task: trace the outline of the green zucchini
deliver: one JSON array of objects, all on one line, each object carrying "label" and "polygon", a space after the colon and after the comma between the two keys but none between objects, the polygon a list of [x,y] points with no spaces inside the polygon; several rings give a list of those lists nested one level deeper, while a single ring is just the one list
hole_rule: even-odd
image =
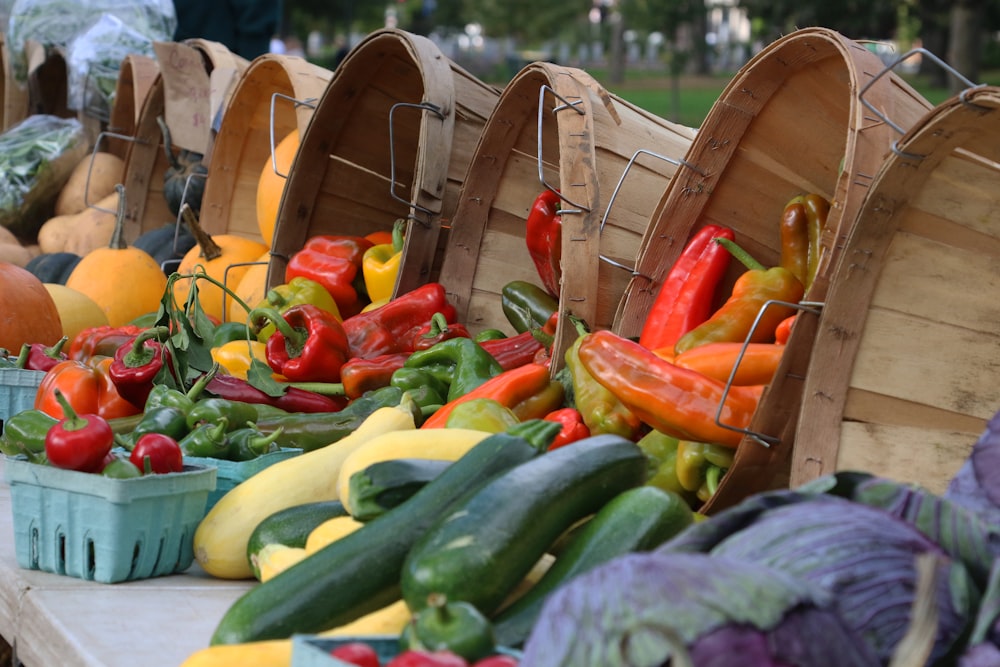
[{"label": "green zucchini", "polygon": [[304,547],[309,533],[319,525],[329,519],[348,515],[347,510],[339,500],[309,503],[290,507],[271,514],[258,524],[249,537],[247,548],[247,555],[255,577],[260,578],[256,562],[256,555],[268,544],[280,544],[291,547]]},{"label": "green zucchini", "polygon": [[405,561],[401,579],[402,597],[413,612],[422,609],[432,593],[443,593],[449,601],[468,601],[490,617],[559,536],[577,521],[596,512],[621,492],[642,485],[646,476],[646,457],[634,442],[609,433],[583,439],[526,462],[491,481],[440,518],[412,548]]},{"label": "green zucchini", "polygon": [[492,619],[498,644],[513,647],[523,644],[537,619],[546,598],[566,581],[614,558],[632,552],[648,551],[668,540],[693,523],[694,517],[690,506],[677,494],[647,485],[626,490],[609,502],[571,538],[565,550],[534,586]]},{"label": "green zucchini", "polygon": [[404,458],[376,462],[350,476],[349,483],[348,510],[353,517],[360,521],[369,521],[408,499],[452,464],[450,460]]},{"label": "green zucchini", "polygon": [[406,555],[415,543],[440,516],[449,512],[458,500],[500,474],[546,450],[559,431],[559,425],[545,420],[530,420],[484,439],[406,502],[320,550],[269,580],[250,589],[230,606],[213,633],[210,643],[214,645],[287,638],[296,633],[316,633],[345,624],[400,600],[400,575]]}]

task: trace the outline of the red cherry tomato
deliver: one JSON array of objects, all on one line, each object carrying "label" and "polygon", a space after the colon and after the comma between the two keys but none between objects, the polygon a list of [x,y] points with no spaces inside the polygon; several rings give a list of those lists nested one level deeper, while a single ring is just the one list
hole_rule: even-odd
[{"label": "red cherry tomato", "polygon": [[469,667],[468,662],[456,654],[446,651],[424,651],[411,649],[401,652],[388,663],[385,667]]},{"label": "red cherry tomato", "polygon": [[[130,462],[146,474],[152,473],[160,474],[183,471],[183,452],[175,439],[167,435],[158,433],[145,433],[137,440],[130,456]],[[146,464],[147,459],[149,464],[148,470]]]},{"label": "red cherry tomato", "polygon": [[471,666],[473,667],[517,667],[519,663],[517,659],[510,655],[496,654],[498,655],[489,656],[478,661]]},{"label": "red cherry tomato", "polygon": [[330,655],[344,662],[361,667],[381,667],[381,662],[375,649],[369,644],[362,642],[348,642],[338,646],[331,650]]}]

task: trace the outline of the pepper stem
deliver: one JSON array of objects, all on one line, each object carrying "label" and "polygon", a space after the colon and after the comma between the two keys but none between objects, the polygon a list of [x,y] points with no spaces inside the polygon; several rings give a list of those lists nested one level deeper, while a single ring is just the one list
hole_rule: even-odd
[{"label": "pepper stem", "polygon": [[71,431],[79,430],[87,426],[87,420],[78,415],[69,401],[59,388],[54,388],[54,396],[59,403],[64,413],[64,417],[60,425],[64,430]]},{"label": "pepper stem", "polygon": [[431,316],[429,326],[429,330],[422,337],[430,339],[447,331],[449,326],[447,319],[442,312],[438,311]]},{"label": "pepper stem", "polygon": [[250,311],[247,318],[251,325],[252,329],[259,330],[258,324],[261,319],[265,319],[273,323],[277,330],[284,336],[286,346],[290,349],[301,349],[308,335],[303,331],[292,326],[277,309],[268,307],[259,307]]},{"label": "pepper stem", "polygon": [[123,250],[128,247],[124,236],[124,223],[126,215],[126,197],[124,184],[115,184],[115,190],[118,196],[117,201],[115,224],[112,236],[108,248],[116,250]]},{"label": "pepper stem", "polygon": [[713,237],[713,242],[723,246],[730,254],[744,265],[749,270],[754,270],[763,271],[768,268],[754,258],[750,253],[730,239],[722,237]]},{"label": "pepper stem", "polygon": [[211,368],[196,381],[186,393],[187,397],[193,400],[197,400],[208,384],[215,376],[220,369],[220,365],[218,362],[214,362]]},{"label": "pepper stem", "polygon": [[160,352],[158,346],[150,347],[146,346],[146,342],[150,340],[160,341],[164,337],[168,336],[170,332],[168,327],[164,326],[158,326],[149,328],[137,335],[134,339],[130,350],[125,355],[123,359],[124,364],[130,368],[138,368],[149,364]]},{"label": "pepper stem", "polygon": [[405,218],[398,218],[394,223],[392,230],[392,244],[394,252],[400,252],[403,248],[405,240],[405,236],[404,235],[407,222]]}]

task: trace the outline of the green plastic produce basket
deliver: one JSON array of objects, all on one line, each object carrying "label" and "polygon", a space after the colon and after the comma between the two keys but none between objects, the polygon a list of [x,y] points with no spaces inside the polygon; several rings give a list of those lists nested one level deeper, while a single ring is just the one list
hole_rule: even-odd
[{"label": "green plastic produce basket", "polygon": [[374,648],[382,665],[386,664],[400,652],[399,636],[381,635],[336,638],[332,637],[322,637],[314,635],[293,635],[293,645],[291,667],[353,667],[352,665],[331,655],[331,651],[337,647],[349,643],[359,641],[367,644]]},{"label": "green plastic produce basket", "polygon": [[206,512],[212,508],[223,496],[240,483],[269,466],[286,459],[303,453],[303,449],[295,448],[282,448],[276,451],[267,453],[250,460],[238,462],[208,457],[194,457],[184,456],[185,465],[210,466],[217,468],[216,487],[208,496]]},{"label": "green plastic produce basket", "polygon": [[208,493],[215,488],[216,468],[186,465],[183,472],[124,479],[116,479],[29,462],[24,457],[6,457],[5,474],[10,485],[16,558],[19,566],[104,583],[114,583],[166,575],[186,570],[193,561],[193,534],[204,515]]},{"label": "green plastic produce basket", "polygon": [[0,423],[16,413],[33,408],[38,388],[45,373],[44,371],[27,370],[18,368],[0,368]]},{"label": "green plastic produce basket", "polygon": [[[400,639],[398,635],[372,635],[333,637],[305,634],[293,635],[291,667],[353,667],[352,664],[339,659],[330,654],[332,650],[347,643],[360,642],[370,645],[375,650],[381,664],[385,665],[400,653]],[[520,659],[521,653],[513,649],[498,646],[497,653],[514,657]]]}]

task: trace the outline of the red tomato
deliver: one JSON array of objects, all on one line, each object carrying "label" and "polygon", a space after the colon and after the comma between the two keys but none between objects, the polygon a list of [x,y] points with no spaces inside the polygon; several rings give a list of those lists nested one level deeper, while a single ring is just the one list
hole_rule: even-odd
[{"label": "red tomato", "polygon": [[347,663],[361,667],[382,667],[377,653],[373,647],[363,642],[349,642],[340,645],[331,650],[330,655],[340,660]]},{"label": "red tomato", "polygon": [[388,663],[385,667],[469,667],[467,661],[455,654],[448,651],[431,651],[411,650],[401,652]]},{"label": "red tomato", "polygon": [[514,656],[498,654],[497,655],[489,656],[478,661],[471,666],[473,667],[517,667],[519,662]]},{"label": "red tomato", "polygon": [[[168,435],[157,433],[146,433],[139,437],[130,456],[130,462],[145,474],[149,472],[159,474],[174,472],[179,472],[183,470],[183,453],[177,441]],[[147,472],[146,463],[147,458],[149,462],[149,469]]]}]

